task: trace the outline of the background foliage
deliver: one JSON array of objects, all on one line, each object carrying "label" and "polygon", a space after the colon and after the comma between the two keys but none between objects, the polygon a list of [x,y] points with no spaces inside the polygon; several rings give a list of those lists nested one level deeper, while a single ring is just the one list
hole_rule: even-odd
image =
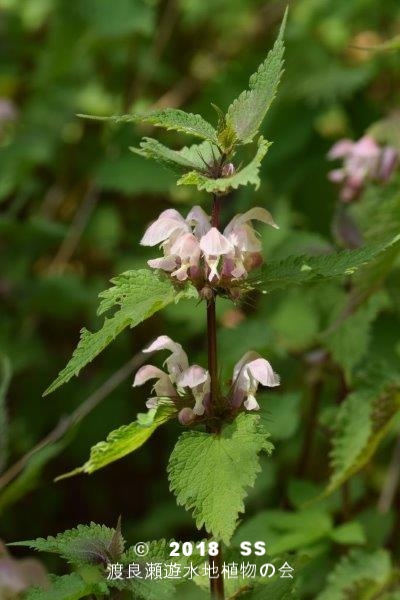
[{"label": "background foliage", "polygon": [[[281,2],[253,0],[113,0],[111,9],[108,0],[2,0],[0,70],[0,294],[2,305],[0,325],[0,537],[8,542],[56,533],[91,520],[113,526],[122,513],[124,534],[131,543],[148,538],[194,539],[190,515],[176,505],[164,472],[180,426],[158,429],[149,445],[98,473],[53,484],[53,478],[84,462],[91,446],[144,409],[145,391],[130,388],[140,349],[162,331],[181,342],[197,363],[205,364],[204,310],[189,303],[173,304],[130,332],[124,332],[94,363],[53,396],[42,398],[42,393],[70,357],[83,323],[90,330],[98,328],[97,295],[118,272],[141,267],[152,254],[137,244],[146,226],[164,207],[173,206],[183,210],[208,198],[194,189],[176,187],[170,174],[126,149],[153,131],[151,125],[113,125],[77,119],[76,113],[107,115],[170,106],[201,113],[213,124],[217,120],[210,99],[225,110],[271,47],[285,7]],[[266,296],[252,294],[241,307],[219,301],[221,368],[226,379],[238,358],[250,347],[266,356],[280,375],[284,385],[264,396],[262,417],[276,447],[272,458],[262,458],[263,469],[247,501],[249,519],[236,534],[237,539],[258,539],[261,529],[271,555],[306,548],[313,561],[301,572],[300,597],[338,598],[344,588],[360,598],[365,580],[373,571],[376,594],[387,593],[395,576],[391,567],[399,552],[399,494],[387,505],[387,463],[399,462],[396,388],[399,383],[400,326],[397,246],[352,280],[279,289]],[[371,124],[384,118],[398,106],[399,51],[378,46],[400,33],[400,8],[395,0],[336,0],[297,0],[291,7],[286,36],[286,69],[279,91],[261,133],[273,143],[262,166],[260,189],[236,190],[224,203],[223,220],[252,204],[269,208],[281,230],[262,230],[266,259],[282,260],[291,254],[322,254],[350,243],[343,229],[337,191],[327,180],[326,150],[340,137],[359,138]],[[400,231],[400,191],[398,176],[385,188],[371,185],[351,212],[368,243]],[[182,138],[169,132],[161,139],[173,144]],[[50,432],[50,443],[27,455]],[[6,100],[12,103],[12,116],[3,116]],[[306,500],[320,496],[321,500],[300,510]],[[64,563],[45,561],[62,573]],[[390,143],[400,144],[394,125]],[[327,458],[331,450],[333,471]]]}]

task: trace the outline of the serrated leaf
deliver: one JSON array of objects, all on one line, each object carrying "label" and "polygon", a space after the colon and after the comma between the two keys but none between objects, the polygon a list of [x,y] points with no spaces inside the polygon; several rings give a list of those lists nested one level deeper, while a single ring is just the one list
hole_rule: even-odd
[{"label": "serrated leaf", "polygon": [[363,266],[371,262],[377,257],[385,252],[400,248],[400,234],[393,238],[377,243],[371,244],[355,250],[348,250],[316,256],[290,256],[281,260],[269,262],[262,267],[260,274],[249,279],[252,284],[269,292],[277,289],[281,289],[292,285],[319,282],[324,280],[347,276],[353,274]]},{"label": "serrated leaf", "polygon": [[8,451],[8,423],[6,403],[6,396],[11,378],[11,367],[9,359],[4,355],[0,354],[0,473],[1,473],[6,463]]},{"label": "serrated leaf", "polygon": [[111,539],[108,547],[108,551],[112,561],[119,560],[124,551],[125,543],[124,539],[122,535],[121,524],[121,516],[119,516],[115,530]]},{"label": "serrated leaf", "polygon": [[241,413],[234,422],[224,427],[219,435],[193,431],[182,433],[171,455],[168,468],[170,487],[177,497],[177,503],[192,511],[199,529],[204,525],[207,531],[215,537],[228,543],[234,531],[239,513],[244,511],[244,499],[247,494],[247,488],[253,485],[257,474],[260,470],[258,455],[263,449],[270,454],[273,445],[268,441],[268,435],[259,424],[259,416]]},{"label": "serrated leaf", "polygon": [[151,419],[146,423],[143,419],[137,420],[128,425],[124,425],[110,433],[105,441],[100,442],[91,448],[89,460],[83,466],[76,469],[57,478],[56,480],[60,480],[81,473],[86,473],[90,474],[131,453],[143,445],[158,427],[166,422],[176,414],[176,409],[172,403],[165,402],[157,407],[157,409],[151,409]]},{"label": "serrated leaf", "polygon": [[[203,563],[203,562],[208,559],[200,555],[200,551],[196,546],[199,542],[199,540],[192,542],[193,546],[193,551],[190,556],[186,556],[181,553],[179,557],[171,556],[171,543],[176,542],[176,540],[172,539],[168,540],[164,539],[159,540],[153,540],[146,542],[148,551],[145,557],[145,562],[179,563],[181,565],[191,564],[195,565]],[[126,550],[121,557],[120,562],[125,565],[128,565],[133,562],[138,562],[138,557],[135,545]]]},{"label": "serrated leaf", "polygon": [[369,598],[375,597],[373,591],[379,590],[389,578],[391,573],[391,564],[389,554],[384,549],[380,549],[374,552],[369,552],[362,550],[353,550],[346,556],[342,557],[334,569],[328,576],[327,587],[318,595],[316,600],[357,600],[363,596],[358,594],[355,589],[353,595],[350,590],[359,584],[365,585],[370,593]]},{"label": "serrated leaf", "polygon": [[[347,381],[351,381],[353,371],[367,353],[372,325],[377,315],[387,304],[387,296],[383,293],[378,293],[369,298],[360,308],[346,318],[336,327],[331,332],[328,326],[328,332],[322,335],[320,339],[325,347],[329,350],[334,361],[341,366],[346,376]],[[335,312],[340,315],[340,310]]]},{"label": "serrated leaf", "polygon": [[152,271],[144,270],[128,271],[110,281],[115,285],[110,289],[101,293],[100,314],[117,307],[116,311],[112,317],[106,318],[101,329],[93,333],[84,328],[81,332],[81,337],[79,343],[66,367],[61,371],[56,379],[43,394],[46,395],[52,392],[75,376],[114,340],[118,334],[128,327],[132,328],[169,304],[182,298],[195,297],[194,287],[189,286],[177,292],[170,280]]},{"label": "serrated leaf", "polygon": [[[26,546],[40,552],[46,552],[56,554],[75,566],[81,566],[89,564],[100,565],[106,565],[113,560],[113,553],[112,551],[116,533],[115,529],[93,523],[86,525],[79,525],[73,529],[65,531],[53,537],[42,538],[12,543],[11,546]],[[119,545],[123,548],[123,539]]]},{"label": "serrated leaf", "polygon": [[148,550],[144,558],[138,557],[135,546],[130,547],[121,557],[119,562],[126,567],[133,562],[140,565],[140,570],[145,576],[146,570],[146,565],[150,563],[161,563],[165,565],[173,563],[180,565],[180,579],[172,580],[165,577],[161,580],[141,579],[132,579],[126,582],[130,588],[137,596],[146,600],[159,600],[165,598],[176,598],[176,590],[175,586],[182,585],[184,569],[191,565],[196,566],[204,563],[207,559],[199,555],[199,551],[196,547],[200,540],[193,542],[193,553],[187,557],[182,554],[178,557],[170,556],[171,550],[170,544],[176,540],[170,540],[162,539],[160,540],[153,540],[146,542]]},{"label": "serrated leaf", "polygon": [[271,143],[265,140],[261,135],[258,141],[258,148],[256,154],[250,163],[229,177],[220,178],[214,179],[197,171],[192,171],[182,176],[177,182],[178,185],[194,185],[200,190],[204,190],[210,193],[224,193],[231,189],[236,189],[242,185],[253,184],[257,190],[260,184],[259,173],[262,159],[266,154]]},{"label": "serrated leaf", "polygon": [[165,167],[180,175],[191,171],[194,169],[202,172],[206,171],[209,165],[219,158],[220,153],[216,146],[207,141],[187,147],[186,146],[178,151],[170,148],[162,144],[153,138],[145,137],[140,144],[140,148],[130,147],[131,151],[146,158],[151,158],[155,160]]},{"label": "serrated leaf", "polygon": [[166,108],[165,109],[155,110],[145,114],[133,114],[105,117],[100,117],[80,114],[79,117],[95,120],[108,121],[117,124],[123,123],[138,122],[148,123],[154,126],[189,134],[217,144],[217,133],[213,126],[198,114],[188,113],[180,109]]},{"label": "serrated leaf", "polygon": [[[53,577],[51,587],[47,589],[38,588],[36,587],[29,590],[24,597],[25,600],[79,600],[87,597],[93,593],[99,592],[99,584],[92,582],[87,582],[77,573],[71,573],[71,574],[58,577]],[[104,588],[103,593],[107,591],[104,585]]]},{"label": "serrated leaf", "polygon": [[278,36],[273,47],[264,62],[259,66],[257,71],[250,77],[249,84],[249,89],[242,92],[237,99],[235,99],[228,109],[226,119],[227,125],[233,128],[238,139],[245,144],[251,142],[257,133],[266,114],[276,94],[277,89],[283,70],[283,62],[284,46],[283,37],[287,16],[286,10]]},{"label": "serrated leaf", "polygon": [[396,387],[387,385],[376,388],[361,389],[349,394],[339,408],[334,426],[334,434],[331,441],[332,447],[330,455],[332,470],[330,481],[322,496],[324,497],[331,493],[343,484],[346,480],[365,466],[373,455],[382,439],[390,429],[400,408],[400,393]]}]

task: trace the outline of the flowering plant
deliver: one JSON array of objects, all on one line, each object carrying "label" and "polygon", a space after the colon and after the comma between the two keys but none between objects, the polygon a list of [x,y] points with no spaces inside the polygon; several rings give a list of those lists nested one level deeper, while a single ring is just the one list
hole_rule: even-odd
[{"label": "flowering plant", "polygon": [[[159,248],[162,255],[148,260],[148,268],[128,271],[112,280],[113,287],[102,293],[98,314],[109,313],[101,329],[93,333],[84,329],[73,357],[45,393],[49,393],[66,383],[91,361],[125,328],[132,328],[170,304],[181,302],[201,302],[206,315],[207,367],[191,363],[181,344],[162,334],[143,349],[143,353],[169,352],[163,367],[145,363],[135,373],[133,387],[152,384],[146,404],[147,413],[139,413],[134,421],[111,432],[106,440],[95,445],[83,466],[61,477],[94,472],[140,448],[161,425],[175,419],[183,430],[171,454],[167,469],[171,491],[175,493],[178,504],[192,512],[197,528],[205,530],[208,540],[199,542],[192,557],[195,562],[209,562],[205,575],[213,598],[222,600],[226,597],[223,576],[225,551],[228,558],[236,549],[231,543],[249,488],[255,484],[261,454],[271,455],[273,448],[269,434],[258,412],[263,401],[257,394],[261,386],[272,389],[280,385],[280,379],[267,359],[251,349],[238,358],[229,381],[221,382],[217,338],[216,303],[221,296],[237,303],[250,291],[256,294],[311,282],[319,282],[351,275],[367,262],[398,247],[399,237],[395,236],[356,250],[310,256],[291,256],[280,261],[264,261],[261,242],[254,225],[255,221],[278,228],[267,208],[254,207],[236,215],[226,225],[221,218],[221,205],[229,200],[229,192],[250,184],[258,188],[260,165],[270,145],[258,132],[276,93],[283,67],[285,17],[276,42],[265,60],[250,78],[249,87],[234,100],[225,114],[218,109],[219,120],[216,128],[200,116],[173,109],[106,118],[114,122],[141,122],[198,137],[202,142],[176,151],[147,136],[133,152],[155,160],[178,174],[177,184],[191,186],[211,194],[211,210],[195,205],[184,218],[176,209],[168,208],[147,228],[141,240],[141,245]],[[139,545],[125,551],[119,521],[115,530],[95,525],[83,526],[55,537],[25,543],[37,549],[58,553],[74,565],[96,566],[95,570],[81,574],[67,584],[72,589],[62,598],[103,597],[115,592],[142,599],[175,597],[175,582],[165,589],[143,585],[141,578]],[[360,143],[342,142],[331,151],[331,158],[344,158],[345,166],[330,177],[343,183],[343,200],[353,200],[367,180],[387,178],[395,158],[392,152],[379,150],[371,140],[365,139]],[[244,574],[230,597],[265,598],[264,582]],[[171,547],[179,543],[157,540],[148,543],[149,558],[172,567]],[[252,148],[253,156],[245,166],[240,166],[240,154],[246,144]],[[326,493],[335,490],[346,475],[341,472],[332,478]],[[380,422],[382,430],[394,415],[387,408]],[[308,358],[318,364],[322,355],[318,351]],[[116,577],[103,578],[107,571]]]}]

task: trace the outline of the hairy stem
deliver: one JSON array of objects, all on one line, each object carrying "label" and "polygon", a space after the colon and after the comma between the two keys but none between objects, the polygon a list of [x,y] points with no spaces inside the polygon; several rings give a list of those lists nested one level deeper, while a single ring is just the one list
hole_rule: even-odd
[{"label": "hairy stem", "polygon": [[[213,414],[218,403],[219,386],[218,381],[217,347],[216,328],[216,298],[214,292],[207,304],[207,329],[208,351],[208,368],[210,375],[210,402]],[[219,554],[215,557],[209,556],[209,564],[211,569],[217,568],[218,577],[214,578],[210,578],[210,586],[211,598],[214,600],[225,600],[224,587],[224,582],[222,574],[222,564],[223,560],[221,547],[219,547]],[[219,199],[217,195],[213,195],[213,201],[211,223],[213,227],[219,227]],[[218,433],[218,427],[212,429],[213,433]]]}]

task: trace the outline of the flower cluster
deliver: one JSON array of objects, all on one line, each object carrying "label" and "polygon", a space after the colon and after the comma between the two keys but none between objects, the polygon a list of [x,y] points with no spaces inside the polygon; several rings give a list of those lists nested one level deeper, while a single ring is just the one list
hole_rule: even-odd
[{"label": "flower cluster", "polygon": [[398,154],[394,147],[389,146],[381,147],[376,142],[371,136],[366,135],[356,142],[347,139],[343,139],[334,144],[327,155],[330,160],[343,159],[343,167],[329,171],[328,177],[331,181],[341,184],[340,198],[345,202],[350,202],[355,200],[359,197],[368,181],[387,182],[398,163]]},{"label": "flower cluster", "polygon": [[[209,372],[198,365],[189,366],[188,357],[180,344],[175,342],[167,336],[162,335],[142,351],[146,353],[162,350],[169,350],[171,354],[164,363],[166,372],[153,365],[144,365],[137,371],[133,385],[138,386],[155,379],[152,390],[155,394],[146,401],[147,408],[156,408],[161,399],[168,399],[173,402],[179,411],[178,418],[183,425],[191,424],[198,417],[209,416],[210,380]],[[259,356],[256,352],[251,351],[246,353],[235,366],[233,372],[232,385],[226,399],[226,406],[235,413],[243,407],[248,410],[258,410],[259,406],[255,397],[259,384],[269,387],[279,386],[279,377],[273,370],[269,362]]]},{"label": "flower cluster", "polygon": [[211,227],[210,218],[200,206],[193,206],[185,220],[176,209],[168,209],[162,212],[156,221],[149,226],[141,241],[141,245],[152,246],[160,245],[163,251],[163,257],[147,261],[150,267],[164,270],[180,281],[192,280],[199,289],[206,282],[225,285],[234,280],[245,279],[249,271],[262,264],[261,243],[251,223],[254,219],[278,228],[270,214],[265,208],[253,208],[243,214],[236,215],[225,228],[222,233],[215,227]]}]

